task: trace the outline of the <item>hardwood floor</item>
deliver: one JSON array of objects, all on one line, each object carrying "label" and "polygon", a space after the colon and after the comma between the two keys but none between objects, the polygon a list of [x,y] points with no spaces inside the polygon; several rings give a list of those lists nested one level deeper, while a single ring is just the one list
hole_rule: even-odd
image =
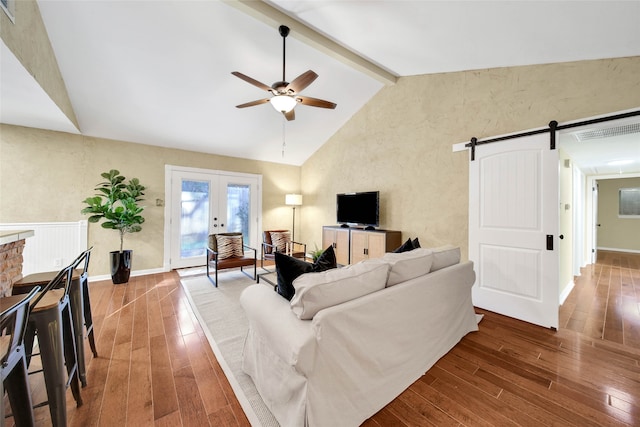
[{"label": "hardwood floor", "polygon": [[640,302],[640,254],[630,254],[617,252],[599,251],[597,264],[583,268],[582,274],[575,281],[577,286],[565,302],[560,312],[561,326],[567,329],[585,334],[590,337],[613,342],[640,349],[640,320],[639,316]]},{"label": "hardwood floor", "polygon": [[[484,315],[479,331],[468,335],[420,379],[363,425],[369,427],[386,426],[501,426],[514,425],[587,426],[640,425],[640,254],[602,253],[597,264],[585,268],[574,289],[560,311],[561,329],[554,331],[481,310]],[[108,281],[90,283],[99,357],[90,361],[88,373],[89,386],[81,390],[85,405],[76,409],[69,391],[69,426],[245,426],[249,425],[190,308],[176,272],[134,278],[128,285],[113,285]],[[37,410],[38,426],[50,425],[47,407]],[[34,393],[43,394],[42,386],[35,378]]]},{"label": "hardwood floor", "polygon": [[[67,394],[68,426],[250,426],[192,311],[182,287],[177,272],[173,272],[132,278],[128,285],[113,285],[111,281],[91,282],[90,288],[98,357],[93,359],[85,341],[85,353],[90,360],[87,373],[88,385],[82,389],[83,406],[76,408],[69,389]],[[32,393],[37,396],[34,401],[43,401],[45,396],[41,375],[36,375],[32,382]],[[51,426],[48,407],[36,409],[37,426]]]}]

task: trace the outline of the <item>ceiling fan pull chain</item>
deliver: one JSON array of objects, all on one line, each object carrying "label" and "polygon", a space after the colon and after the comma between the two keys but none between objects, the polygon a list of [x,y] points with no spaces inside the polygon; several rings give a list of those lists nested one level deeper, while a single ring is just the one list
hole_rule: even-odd
[{"label": "ceiling fan pull chain", "polygon": [[286,144],[285,137],[286,124],[286,120],[283,116],[282,123],[282,146],[282,158],[284,158]]}]

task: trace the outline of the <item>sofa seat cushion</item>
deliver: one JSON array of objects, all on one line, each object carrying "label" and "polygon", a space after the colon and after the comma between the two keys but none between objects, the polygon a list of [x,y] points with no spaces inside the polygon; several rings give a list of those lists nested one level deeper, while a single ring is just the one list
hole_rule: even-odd
[{"label": "sofa seat cushion", "polygon": [[291,301],[291,309],[300,319],[307,320],[311,318],[322,309],[343,303],[384,288],[387,280],[389,265],[385,263],[369,263],[364,262],[341,268],[318,273],[306,273],[297,278],[293,284],[296,290],[295,294]]},{"label": "sofa seat cushion", "polygon": [[431,250],[423,248],[419,248],[414,250],[397,253],[387,253],[378,261],[390,264],[389,275],[386,286],[393,286],[399,283],[427,274],[431,271],[433,259],[433,254]]}]

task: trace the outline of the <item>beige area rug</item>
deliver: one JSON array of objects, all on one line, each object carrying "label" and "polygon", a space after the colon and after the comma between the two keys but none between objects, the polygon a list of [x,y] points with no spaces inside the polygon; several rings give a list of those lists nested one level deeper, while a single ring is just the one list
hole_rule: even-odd
[{"label": "beige area rug", "polygon": [[207,337],[215,355],[230,383],[244,411],[252,426],[275,427],[280,426],[260,397],[250,377],[243,372],[241,366],[241,357],[244,343],[248,328],[248,321],[239,302],[240,293],[248,286],[266,286],[262,284],[257,284],[238,270],[227,271],[219,274],[219,281],[218,288],[214,287],[204,273],[204,267],[200,273],[190,269],[180,272],[181,282],[185,290],[191,305]]}]

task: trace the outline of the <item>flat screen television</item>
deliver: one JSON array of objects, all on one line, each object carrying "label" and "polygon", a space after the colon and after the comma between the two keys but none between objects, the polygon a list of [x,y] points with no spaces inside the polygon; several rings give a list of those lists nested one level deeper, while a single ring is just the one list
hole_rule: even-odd
[{"label": "flat screen television", "polygon": [[340,224],[369,226],[375,227],[379,226],[379,191],[370,191],[368,192],[345,193],[337,194],[336,201],[336,206],[337,222]]}]

